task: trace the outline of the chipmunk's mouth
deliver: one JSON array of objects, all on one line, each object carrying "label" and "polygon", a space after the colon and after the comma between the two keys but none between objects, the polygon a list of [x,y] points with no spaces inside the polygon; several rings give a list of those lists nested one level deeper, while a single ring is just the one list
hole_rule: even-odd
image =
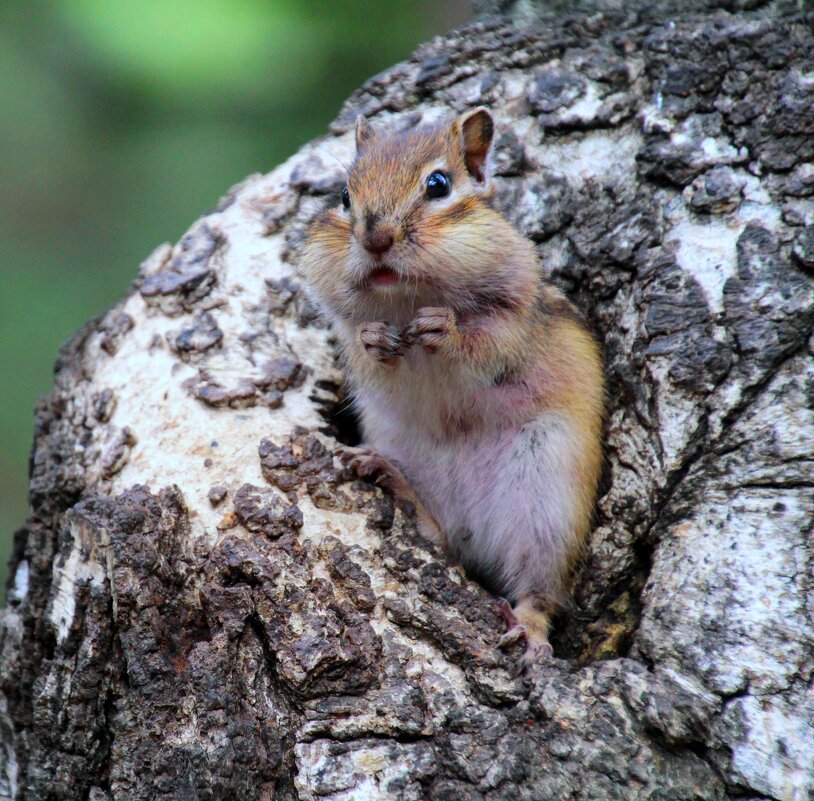
[{"label": "chipmunk's mouth", "polygon": [[398,273],[388,266],[382,265],[371,271],[368,277],[368,285],[375,288],[382,288],[396,285],[400,281],[400,277]]}]

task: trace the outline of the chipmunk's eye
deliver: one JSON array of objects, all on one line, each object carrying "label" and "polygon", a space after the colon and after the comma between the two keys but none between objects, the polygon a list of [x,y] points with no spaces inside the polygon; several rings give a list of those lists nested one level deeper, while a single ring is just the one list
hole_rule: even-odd
[{"label": "chipmunk's eye", "polygon": [[351,204],[350,201],[349,191],[346,185],[342,190],[341,195],[342,203],[345,209],[349,209]]},{"label": "chipmunk's eye", "polygon": [[444,172],[438,171],[434,171],[428,178],[426,192],[428,198],[435,199],[447,196],[451,190],[451,182],[449,177]]}]

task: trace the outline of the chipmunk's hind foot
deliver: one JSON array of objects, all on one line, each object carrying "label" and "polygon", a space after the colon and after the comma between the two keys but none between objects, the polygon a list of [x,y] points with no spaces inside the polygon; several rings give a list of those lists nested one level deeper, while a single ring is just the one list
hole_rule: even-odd
[{"label": "chipmunk's hind foot", "polygon": [[551,622],[550,612],[539,608],[540,601],[533,596],[526,596],[513,607],[503,598],[497,599],[496,606],[506,622],[507,630],[499,640],[498,647],[505,648],[524,638],[526,645],[526,649],[518,664],[518,674],[527,671],[535,665],[545,661],[553,656],[553,650],[548,639]]},{"label": "chipmunk's hind foot", "polygon": [[497,598],[495,602],[495,607],[504,619],[506,626],[506,631],[501,637],[498,642],[498,647],[502,649],[506,648],[521,640],[526,638],[526,630],[515,615],[511,604],[504,598]]}]

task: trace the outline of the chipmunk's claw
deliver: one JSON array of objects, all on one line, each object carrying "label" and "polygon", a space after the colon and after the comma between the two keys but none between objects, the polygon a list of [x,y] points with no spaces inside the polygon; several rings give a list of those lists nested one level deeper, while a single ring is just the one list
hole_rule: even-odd
[{"label": "chipmunk's claw", "polygon": [[402,341],[409,346],[419,345],[429,352],[435,352],[446,342],[455,335],[457,331],[455,315],[452,309],[445,307],[425,307],[418,310],[416,318],[407,326],[402,335]]},{"label": "chipmunk's claw", "polygon": [[406,497],[411,501],[413,497],[406,481],[400,471],[388,460],[376,450],[367,446],[359,446],[357,447],[343,447],[338,450],[339,459],[354,471],[359,477],[371,479],[376,485],[388,490],[399,497]]},{"label": "chipmunk's claw", "polygon": [[529,643],[525,652],[519,661],[518,668],[518,675],[527,673],[540,664],[547,661],[553,657],[553,649],[549,642],[541,642],[533,645]]},{"label": "chipmunk's claw", "polygon": [[400,331],[385,321],[376,321],[363,324],[358,330],[359,339],[368,355],[380,363],[391,366],[395,365],[397,361],[404,353],[404,345]]},{"label": "chipmunk's claw", "polygon": [[498,648],[503,649],[508,647],[521,640],[526,638],[526,629],[518,620],[509,601],[504,598],[496,598],[495,603],[496,609],[503,618],[506,624],[507,630],[500,638],[498,642]]},{"label": "chipmunk's claw", "polygon": [[373,449],[366,446],[360,446],[358,447],[343,447],[338,449],[338,454],[341,461],[347,466],[354,470],[355,473],[361,477],[367,477],[387,468],[389,464],[378,452]]},{"label": "chipmunk's claw", "polygon": [[502,597],[497,597],[494,602],[495,608],[503,618],[508,629],[518,626],[519,622],[509,601]]},{"label": "chipmunk's claw", "polygon": [[505,598],[498,598],[495,602],[496,608],[506,622],[507,630],[500,638],[498,642],[498,648],[505,649],[521,641],[525,641],[526,649],[517,666],[517,676],[525,674],[534,666],[549,659],[553,656],[553,649],[547,639],[530,634],[529,630],[526,625],[519,620],[511,604]]},{"label": "chipmunk's claw", "polygon": [[517,625],[506,631],[500,638],[498,642],[498,649],[505,649],[518,642],[526,639],[527,635],[525,627],[521,625]]}]

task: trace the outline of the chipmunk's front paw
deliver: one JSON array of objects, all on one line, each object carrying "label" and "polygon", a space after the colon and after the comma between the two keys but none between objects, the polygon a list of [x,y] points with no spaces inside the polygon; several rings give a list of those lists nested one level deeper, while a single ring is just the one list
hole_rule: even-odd
[{"label": "chipmunk's front paw", "polygon": [[419,309],[416,317],[405,330],[402,337],[404,342],[409,345],[418,344],[430,352],[435,352],[445,345],[449,344],[454,341],[457,336],[457,325],[454,311],[447,307],[426,307]]},{"label": "chipmunk's front paw", "polygon": [[375,476],[375,483],[387,489],[399,497],[409,496],[412,500],[412,493],[406,480],[400,471],[394,465],[375,449],[363,445],[356,447],[344,447],[339,450],[339,455],[342,462],[352,468],[359,477],[368,478]]},{"label": "chipmunk's front paw", "polygon": [[419,533],[427,539],[443,547],[447,546],[447,541],[437,522],[427,511],[416,495],[405,476],[396,466],[380,453],[369,446],[362,445],[357,447],[343,447],[339,449],[338,454],[342,462],[352,468],[361,478],[371,478],[379,486],[387,490],[397,498],[412,504],[416,510]]},{"label": "chipmunk's front paw", "polygon": [[368,355],[384,364],[393,365],[404,352],[402,337],[398,329],[384,321],[379,321],[361,324],[358,332],[359,338]]}]

